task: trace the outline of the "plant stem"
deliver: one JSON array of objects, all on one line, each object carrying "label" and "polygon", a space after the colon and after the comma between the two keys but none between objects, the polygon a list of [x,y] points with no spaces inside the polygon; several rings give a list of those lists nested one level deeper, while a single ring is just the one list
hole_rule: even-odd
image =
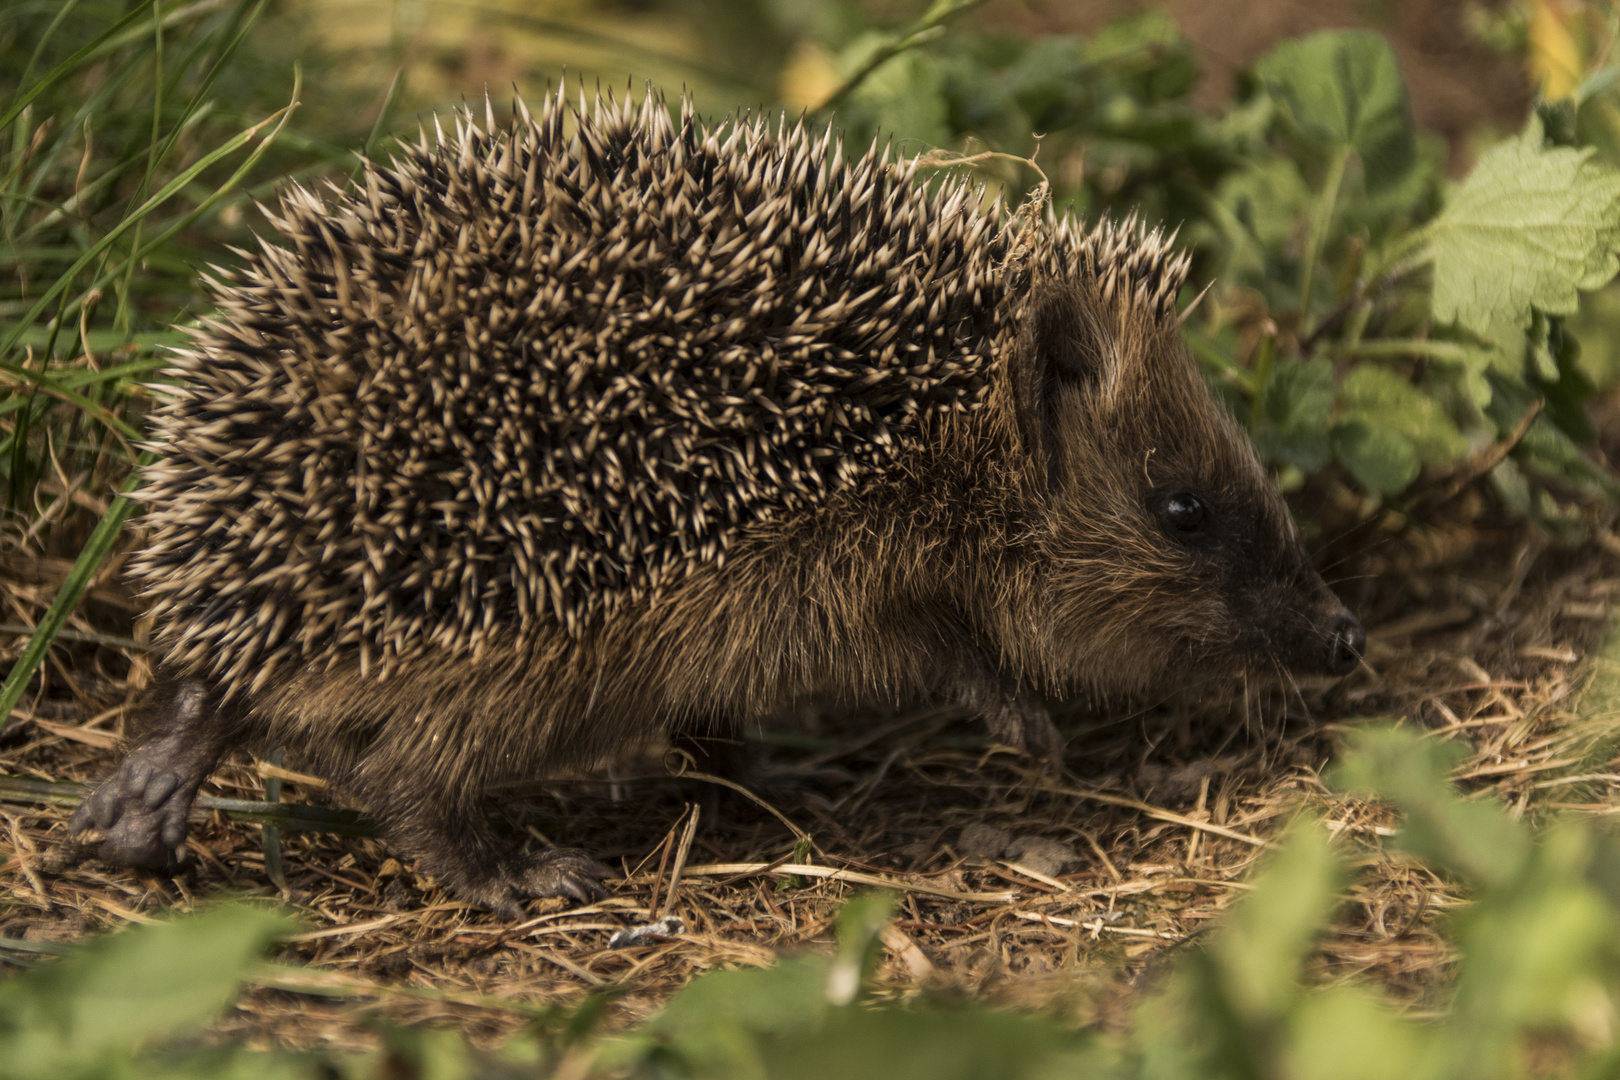
[{"label": "plant stem", "polygon": [[1265,418],[1264,400],[1269,387],[1275,355],[1275,338],[1268,334],[1258,343],[1253,378],[1253,400],[1251,408],[1250,431],[1257,431]]},{"label": "plant stem", "polygon": [[1364,341],[1336,343],[1323,350],[1333,357],[1354,356],[1368,358],[1384,357],[1405,358],[1416,356],[1447,363],[1465,363],[1472,354],[1467,347],[1457,342],[1420,339],[1376,339]]},{"label": "plant stem", "polygon": [[944,22],[981,4],[985,0],[935,0],[926,13],[909,27],[894,34],[836,87],[812,112],[820,112],[831,108],[844,99],[880,66],[894,57],[935,39],[944,32]]},{"label": "plant stem", "polygon": [[1320,197],[1311,219],[1300,285],[1300,321],[1299,336],[1307,339],[1310,335],[1312,320],[1312,294],[1316,272],[1324,242],[1331,225],[1351,150],[1348,146],[1341,146],[1334,152]]}]

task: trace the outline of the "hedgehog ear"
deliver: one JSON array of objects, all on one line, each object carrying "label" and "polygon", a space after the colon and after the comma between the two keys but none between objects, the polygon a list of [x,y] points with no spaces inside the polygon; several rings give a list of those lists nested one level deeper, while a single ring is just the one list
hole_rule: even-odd
[{"label": "hedgehog ear", "polygon": [[1013,382],[1027,436],[1044,446],[1054,435],[1056,399],[1064,388],[1075,388],[1088,395],[1111,395],[1118,384],[1121,352],[1114,337],[1108,333],[1098,313],[1099,305],[1071,286],[1042,288],[1032,297],[1020,334],[1019,356]]},{"label": "hedgehog ear", "polygon": [[1036,301],[1028,326],[1031,336],[1030,358],[1039,367],[1043,397],[1064,384],[1093,391],[1111,390],[1117,381],[1117,350],[1104,329],[1095,306],[1086,303],[1086,298],[1075,291],[1054,289]]},{"label": "hedgehog ear", "polygon": [[1075,391],[1088,400],[1111,398],[1119,384],[1122,352],[1114,335],[1108,332],[1099,313],[1103,308],[1098,299],[1070,282],[1039,285],[1033,289],[1020,330],[1016,359],[1011,374],[1020,427],[1028,452],[1052,483],[1061,483],[1055,471],[1063,457],[1061,450],[1063,420],[1058,411],[1059,400]]}]

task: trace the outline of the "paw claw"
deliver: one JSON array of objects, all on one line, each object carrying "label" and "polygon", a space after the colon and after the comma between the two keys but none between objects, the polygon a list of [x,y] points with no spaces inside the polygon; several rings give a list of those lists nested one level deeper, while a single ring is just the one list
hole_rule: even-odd
[{"label": "paw claw", "polygon": [[160,838],[164,846],[171,849],[178,848],[184,841],[188,830],[184,817],[179,815],[170,817],[163,825],[161,829]]},{"label": "paw claw", "polygon": [[599,882],[617,875],[617,871],[591,858],[585,853],[576,849],[555,849],[536,855],[523,857],[507,871],[512,894],[533,898],[557,896],[570,898],[582,903],[597,902],[611,895]]}]

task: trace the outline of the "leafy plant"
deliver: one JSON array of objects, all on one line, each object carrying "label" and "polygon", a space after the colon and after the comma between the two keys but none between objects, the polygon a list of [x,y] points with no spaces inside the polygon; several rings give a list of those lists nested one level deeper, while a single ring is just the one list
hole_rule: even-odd
[{"label": "leafy plant", "polygon": [[[1566,326],[1581,293],[1613,280],[1620,237],[1620,172],[1600,147],[1620,67],[1588,71],[1574,99],[1541,104],[1523,133],[1486,151],[1459,186],[1443,180],[1441,148],[1416,130],[1399,64],[1385,40],[1369,31],[1329,31],[1281,44],[1247,71],[1238,100],[1217,117],[1200,116],[1185,101],[1198,75],[1191,51],[1166,16],[1151,13],[1118,23],[1092,40],[960,34],[880,65],[839,114],[858,132],[887,126],[908,152],[933,144],[1038,156],[1057,202],[1086,213],[1139,211],[1181,227],[1199,255],[1188,303],[1207,279],[1216,282],[1188,328],[1196,353],[1249,425],[1263,454],[1290,488],[1314,476],[1342,475],[1374,498],[1414,497],[1425,476],[1442,487],[1494,442],[1513,451],[1492,470],[1493,488],[1512,508],[1554,525],[1571,525],[1576,504],[1620,495],[1615,476],[1581,451],[1594,435],[1583,407],[1594,388],[1579,367],[1579,345]],[[1016,199],[1036,178],[1001,161],[994,166]]]},{"label": "leafy plant", "polygon": [[287,919],[258,907],[224,906],[187,919],[110,936],[76,950],[67,962],[45,964],[0,983],[0,1076],[12,1080],[170,1076],[310,1076],[295,1057],[269,1058],[236,1050],[174,1050],[173,1045],[218,1018],[230,1004],[253,963],[276,936],[292,928]]},{"label": "leafy plant", "polygon": [[[1029,40],[961,28],[968,0],[941,0],[899,31],[869,27],[850,5],[824,4],[816,33],[833,58],[832,113],[856,141],[885,130],[909,152],[935,146],[1036,159],[1045,177],[1002,157],[983,166],[1017,200],[1039,181],[1082,214],[1130,212],[1178,224],[1197,255],[1196,280],[1216,282],[1186,324],[1194,351],[1287,485],[1351,483],[1369,497],[1410,506],[1483,468],[1506,505],[1562,528],[1578,504],[1620,495],[1612,476],[1585,453],[1594,380],[1620,373],[1581,355],[1580,297],[1614,278],[1620,237],[1620,69],[1598,59],[1612,51],[1540,38],[1547,62],[1546,97],[1521,133],[1485,151],[1460,184],[1444,179],[1441,149],[1415,129],[1396,58],[1376,35],[1337,31],[1283,43],[1249,70],[1235,103],[1211,116],[1189,104],[1199,65],[1173,23],[1160,13],[1135,16],[1092,36]],[[535,1076],[549,1074],[737,1077],[828,1076],[1215,1078],[1495,1077],[1554,1071],[1598,1077],[1620,1073],[1620,846],[1589,823],[1558,819],[1539,831],[1449,786],[1446,748],[1402,729],[1360,734],[1336,781],[1402,809],[1398,848],[1465,883],[1473,901],[1445,921],[1459,958],[1452,996],[1419,1020],[1364,985],[1314,985],[1311,957],[1353,874],[1343,846],[1309,816],[1296,821],[1230,921],[1141,997],[1128,1035],[925,996],[902,1007],[876,1003],[867,980],[889,906],[880,897],[855,901],[843,912],[838,955],[793,957],[768,970],[716,972],[699,979],[640,1030],[614,1036],[594,1029],[605,997],[576,1013],[545,1018],[498,1055],[472,1051],[457,1033],[389,1030],[377,1055],[304,1055],[205,1045],[199,1034],[246,982],[271,978],[258,957],[285,925],[257,908],[225,909],[108,938],[0,982],[0,1076]],[[1,717],[27,686],[52,635],[109,555],[129,503],[62,525],[75,493],[101,499],[125,479],[141,431],[142,392],[195,300],[193,265],[219,258],[254,179],[342,161],[336,144],[281,126],[297,96],[290,79],[256,84],[240,73],[263,1],[189,3],[13,3],[0,13],[0,321],[0,473],[13,532],[34,542],[45,527],[76,567],[0,694]],[[42,952],[26,943],[0,942],[8,958]]]}]

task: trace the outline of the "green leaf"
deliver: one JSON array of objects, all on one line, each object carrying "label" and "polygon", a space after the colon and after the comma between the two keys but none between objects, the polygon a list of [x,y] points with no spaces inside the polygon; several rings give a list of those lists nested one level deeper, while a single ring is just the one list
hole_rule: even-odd
[{"label": "green leaf", "polygon": [[1299,992],[1297,981],[1307,951],[1322,932],[1339,901],[1337,893],[1345,870],[1329,845],[1327,834],[1317,821],[1301,817],[1289,829],[1281,845],[1211,950],[1232,1010],[1250,1022],[1262,1022],[1284,1015]]},{"label": "green leaf", "polygon": [[[849,97],[850,110],[861,117],[884,138],[891,136],[901,141],[905,153],[915,153],[927,148],[944,145],[949,141],[948,116],[943,73],[937,60],[925,53],[908,51],[888,59],[871,71]],[[886,37],[868,34],[845,51],[843,67],[856,70],[871,53],[882,47]]]},{"label": "green leaf", "polygon": [[1334,397],[1333,370],[1330,362],[1320,358],[1302,361],[1279,361],[1262,391],[1258,412],[1263,419],[1254,432],[1255,442],[1265,460],[1290,464],[1308,472],[1321,468],[1330,458],[1328,432]]},{"label": "green leaf", "polygon": [[1397,805],[1405,814],[1400,846],[1481,886],[1496,886],[1514,877],[1524,866],[1529,850],[1529,833],[1493,802],[1464,800],[1452,788],[1448,776],[1464,755],[1463,748],[1398,727],[1378,727],[1355,731],[1350,740],[1351,751],[1332,772],[1329,782],[1336,790],[1370,792]]},{"label": "green leaf", "polygon": [[1360,156],[1368,188],[1376,190],[1399,180],[1412,167],[1416,152],[1413,122],[1399,63],[1384,38],[1369,31],[1326,31],[1283,43],[1255,65],[1255,76],[1303,134],[1323,147],[1350,146]]},{"label": "green leaf", "polygon": [[1300,1080],[1384,1080],[1395,1077],[1412,1080],[1434,1075],[1435,1069],[1423,1067],[1424,1030],[1394,1012],[1368,989],[1355,986],[1341,986],[1309,995],[1302,1000],[1290,1021],[1290,1076]]},{"label": "green leaf", "polygon": [[1578,1030],[1594,1008],[1608,1010],[1613,984],[1616,938],[1615,909],[1587,879],[1600,846],[1590,829],[1571,821],[1560,821],[1544,833],[1518,873],[1481,894],[1474,904],[1457,915],[1456,939],[1463,957],[1456,985],[1453,1021],[1448,1024],[1454,1075],[1483,1077],[1520,1075],[1503,1066],[1513,1058],[1514,1044],[1558,1028]]},{"label": "green leaf", "polygon": [[1456,321],[1494,341],[1507,342],[1530,326],[1533,307],[1552,314],[1572,314],[1578,307],[1578,290],[1597,289],[1615,276],[1620,238],[1620,172],[1596,159],[1591,149],[1545,148],[1527,135],[1488,149],[1429,230],[1428,254],[1434,266],[1433,314],[1441,322]]},{"label": "green leaf", "polygon": [[879,936],[894,911],[895,897],[888,893],[876,893],[855,898],[844,905],[838,915],[838,950],[828,973],[827,995],[830,1003],[837,1005],[847,1005],[854,1001],[875,968],[880,948]]},{"label": "green leaf", "polygon": [[1300,218],[1310,202],[1310,191],[1293,162],[1281,157],[1273,157],[1253,163],[1228,177],[1218,190],[1217,199],[1248,227],[1256,239],[1268,248],[1281,249],[1295,239]]},{"label": "green leaf", "polygon": [[668,1005],[629,1036],[610,1041],[598,1055],[598,1062],[626,1068],[653,1055],[680,1061],[686,1074],[722,1077],[762,1077],[761,1042],[767,1036],[813,1030],[824,1024],[828,1009],[826,994],[828,963],[824,956],[809,955],[779,962],[770,968],[713,971],[695,980],[670,1001]]},{"label": "green leaf", "polygon": [[936,1008],[913,1010],[836,1009],[823,1029],[810,1033],[793,1033],[766,1041],[759,1076],[779,1080],[1035,1080],[1039,1077],[1099,1077],[1094,1057],[1072,1053],[1084,1042],[1058,1025],[1036,1017],[985,1008],[945,1009]]},{"label": "green leaf", "polygon": [[1463,455],[1468,449],[1468,443],[1455,424],[1436,402],[1401,376],[1372,364],[1362,364],[1351,370],[1340,385],[1341,410],[1346,419],[1359,420],[1372,427],[1383,428],[1398,434],[1410,444],[1423,464],[1438,465],[1450,463]]},{"label": "green leaf", "polygon": [[1133,97],[1148,105],[1178,100],[1192,90],[1201,74],[1200,67],[1174,19],[1162,11],[1150,10],[1114,20],[1096,32],[1084,46],[1085,59],[1108,70]]},{"label": "green leaf", "polygon": [[259,907],[232,904],[156,926],[136,927],[105,937],[58,964],[37,969],[0,987],[0,1056],[8,1076],[49,1077],[102,1072],[101,1064],[125,1058],[138,1048],[195,1029],[219,1015],[233,999],[242,980],[273,938],[293,928],[288,918]]},{"label": "green leaf", "polygon": [[1175,20],[1163,11],[1149,10],[1113,20],[1093,34],[1082,50],[1087,60],[1097,63],[1103,63],[1156,47],[1175,47],[1183,45],[1185,41]]},{"label": "green leaf", "polygon": [[674,1035],[720,1024],[733,1024],[754,1032],[786,1031],[813,1026],[821,1021],[826,1011],[826,977],[829,965],[826,957],[811,955],[776,964],[771,968],[716,971],[694,981],[644,1026],[647,1034]]},{"label": "green leaf", "polygon": [[1399,494],[1417,477],[1421,466],[1419,455],[1412,442],[1396,431],[1357,419],[1336,424],[1332,430],[1332,443],[1335,455],[1361,484],[1374,491],[1389,495]]}]

